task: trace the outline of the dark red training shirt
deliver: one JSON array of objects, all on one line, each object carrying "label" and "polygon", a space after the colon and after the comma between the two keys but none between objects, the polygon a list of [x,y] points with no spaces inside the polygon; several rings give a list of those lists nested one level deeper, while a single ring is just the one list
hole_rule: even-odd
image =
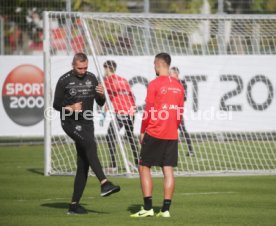
[{"label": "dark red training shirt", "polygon": [[119,76],[114,74],[114,75],[107,76],[104,81],[106,86],[109,97],[113,105],[114,109],[114,111],[118,114],[130,115],[134,115],[135,111],[135,103],[133,94],[131,90],[131,88],[127,80]]},{"label": "dark red training shirt", "polygon": [[184,101],[184,89],[177,79],[170,76],[160,76],[150,82],[147,90],[146,105],[143,117],[141,129],[141,133],[147,133],[152,136],[159,139],[176,140],[178,139],[178,127],[182,118],[183,113]]}]

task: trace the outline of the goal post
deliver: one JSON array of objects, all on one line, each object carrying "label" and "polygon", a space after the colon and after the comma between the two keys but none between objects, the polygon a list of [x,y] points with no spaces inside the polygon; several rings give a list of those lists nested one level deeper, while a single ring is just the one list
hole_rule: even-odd
[{"label": "goal post", "polygon": [[[138,176],[137,167],[135,163],[135,151],[139,155],[140,147],[138,140],[145,101],[146,91],[149,82],[155,78],[153,62],[155,55],[160,52],[168,52],[172,57],[172,65],[180,69],[180,79],[186,82],[186,97],[184,113],[184,126],[179,129],[179,162],[176,168],[176,175],[213,175],[276,174],[276,121],[274,117],[276,110],[275,98],[276,70],[274,66],[276,50],[276,15],[194,15],[158,14],[71,13],[61,12],[44,12],[44,59],[45,81],[45,175],[70,175],[76,172],[76,150],[73,142],[62,130],[57,112],[52,109],[53,94],[58,78],[71,69],[71,63],[74,53],[85,52],[89,58],[89,70],[96,75],[100,83],[105,86],[103,63],[107,60],[113,60],[118,64],[116,73],[127,80],[135,97],[136,110],[134,124],[134,139],[130,139],[125,129],[116,119],[113,105],[105,88],[107,110],[104,122],[101,114],[103,109],[94,104],[94,118],[95,136],[98,149],[98,154],[106,175],[123,176]],[[117,150],[112,155],[116,162],[116,167],[110,167],[111,159],[110,146],[114,142]],[[160,168],[152,169],[154,175],[161,174]],[[108,134],[109,125],[113,125],[114,133]],[[192,148],[194,156],[187,155]]]},{"label": "goal post", "polygon": [[50,63],[50,41],[49,43],[50,37],[50,32],[45,32],[49,30],[49,15],[47,11],[43,15],[44,38],[43,44],[44,48],[43,56],[44,72],[44,94],[45,92],[44,99],[44,174],[45,176],[49,176],[51,171],[51,149],[52,145],[51,136],[51,119],[49,119],[45,113],[51,106],[52,101],[51,98],[51,75],[50,70],[51,72]]}]

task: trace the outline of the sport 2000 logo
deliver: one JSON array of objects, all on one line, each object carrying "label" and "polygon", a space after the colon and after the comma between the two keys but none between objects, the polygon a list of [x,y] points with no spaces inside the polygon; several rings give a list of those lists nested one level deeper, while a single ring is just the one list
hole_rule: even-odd
[{"label": "sport 2000 logo", "polygon": [[44,87],[43,82],[44,78],[44,74],[42,70],[36,66],[28,64],[23,64],[13,69],[7,76],[3,85],[2,93],[2,97],[4,108],[7,114],[14,123],[24,126],[31,126],[36,124],[43,119],[43,115],[44,101],[43,97],[44,95]]}]

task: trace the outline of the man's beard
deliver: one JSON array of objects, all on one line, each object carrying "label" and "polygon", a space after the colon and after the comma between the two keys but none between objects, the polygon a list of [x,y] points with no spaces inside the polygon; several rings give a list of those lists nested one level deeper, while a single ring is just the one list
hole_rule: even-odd
[{"label": "man's beard", "polygon": [[86,74],[86,72],[82,74],[80,74],[75,71],[74,70],[74,74],[79,78],[83,78]]}]

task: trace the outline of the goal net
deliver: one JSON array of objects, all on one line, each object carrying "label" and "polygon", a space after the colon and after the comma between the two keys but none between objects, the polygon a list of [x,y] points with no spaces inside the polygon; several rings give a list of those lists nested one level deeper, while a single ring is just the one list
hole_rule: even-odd
[{"label": "goal net", "polygon": [[[185,81],[185,90],[186,96],[183,125],[179,129],[179,150],[178,165],[175,170],[176,175],[229,175],[252,174],[276,174],[276,105],[275,100],[276,69],[274,65],[276,58],[276,16],[265,15],[259,16],[225,15],[115,14],[44,12],[45,110],[45,175],[61,175],[74,174],[76,169],[76,152],[74,143],[64,132],[61,127],[58,112],[52,110],[53,94],[57,81],[61,75],[72,69],[71,63],[74,53],[83,52],[89,56],[89,71],[96,75],[100,83],[105,85],[103,63],[110,59],[117,63],[116,73],[128,81],[135,99],[136,108],[133,133],[135,138],[131,140],[126,128],[117,120],[112,99],[106,91],[106,108],[101,108],[95,104],[94,109],[94,123],[98,154],[105,173],[111,175],[133,176],[138,175],[135,154],[139,154],[140,145],[137,141],[139,136],[148,82],[156,78],[153,63],[156,53],[167,52],[172,56],[172,65],[180,70],[180,80]],[[155,176],[161,174],[160,168],[155,167],[151,170]],[[113,143],[116,151],[110,153],[110,147]],[[115,168],[112,164],[112,156],[116,164]],[[118,87],[124,93],[124,87]],[[103,113],[107,114],[103,121]],[[110,125],[114,132],[110,133]]]}]

